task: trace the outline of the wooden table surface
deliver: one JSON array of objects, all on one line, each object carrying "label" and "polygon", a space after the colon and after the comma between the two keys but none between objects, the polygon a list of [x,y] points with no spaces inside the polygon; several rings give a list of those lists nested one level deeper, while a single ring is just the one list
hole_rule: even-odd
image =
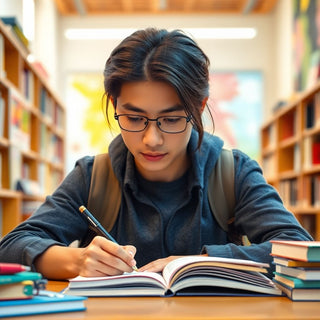
[{"label": "wooden table surface", "polygon": [[[59,313],[53,314],[10,318],[14,320],[61,319],[59,320],[78,319],[103,320],[113,319],[138,320],[150,319],[152,320],[167,319],[173,319],[177,320],[184,319],[217,319],[232,320],[236,319],[251,320],[249,319],[305,320],[320,319],[320,302],[293,302],[285,297],[172,297],[168,298],[150,297],[100,298],[89,298],[85,303],[87,310],[82,312]],[[60,282],[50,281],[47,288],[53,291],[60,291],[67,286],[67,282]]]}]

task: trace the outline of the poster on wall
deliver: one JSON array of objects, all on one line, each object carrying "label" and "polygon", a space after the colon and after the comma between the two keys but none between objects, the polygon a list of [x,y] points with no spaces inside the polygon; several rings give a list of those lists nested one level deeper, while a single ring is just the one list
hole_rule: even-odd
[{"label": "poster on wall", "polygon": [[66,96],[67,114],[67,149],[66,172],[69,172],[74,166],[76,161],[80,158],[87,155],[94,155],[100,153],[107,152],[109,144],[116,135],[120,132],[116,123],[112,116],[109,117],[113,130],[109,129],[105,113],[105,103],[103,83],[103,78],[102,74],[94,73],[76,73],[70,74],[67,78],[67,92]]},{"label": "poster on wall", "polygon": [[303,91],[313,86],[319,78],[320,58],[320,0],[294,0],[293,37],[293,49],[294,89],[299,92]]},{"label": "poster on wall", "polygon": [[[255,160],[258,160],[260,151],[260,129],[262,121],[263,99],[263,77],[261,71],[229,71],[227,72],[215,72],[210,75],[210,95],[208,103],[214,122],[214,134],[222,138],[227,148],[236,148],[246,153]],[[212,128],[207,127],[209,122],[205,121],[206,125],[207,131],[212,132]]]},{"label": "poster on wall", "polygon": [[[222,138],[227,148],[239,148],[253,158],[257,159],[260,151],[259,136],[262,114],[262,104],[263,98],[262,91],[262,73],[255,71],[230,71],[226,72],[213,72],[210,77],[210,95],[208,103],[215,125],[214,133]],[[119,133],[119,128],[112,115],[109,114],[112,130],[108,128],[105,112],[105,104],[103,84],[103,78],[101,74],[93,73],[77,73],[68,75],[67,84],[67,148],[66,171],[69,172],[74,166],[76,161],[83,156],[107,152],[109,144]],[[212,133],[213,129],[210,121],[206,115],[204,121],[205,130]]]}]

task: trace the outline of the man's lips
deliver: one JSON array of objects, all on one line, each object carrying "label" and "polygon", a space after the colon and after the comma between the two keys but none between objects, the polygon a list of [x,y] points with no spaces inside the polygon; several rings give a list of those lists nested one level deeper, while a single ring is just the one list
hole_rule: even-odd
[{"label": "man's lips", "polygon": [[165,157],[166,153],[141,153],[144,158],[149,161],[158,161]]}]

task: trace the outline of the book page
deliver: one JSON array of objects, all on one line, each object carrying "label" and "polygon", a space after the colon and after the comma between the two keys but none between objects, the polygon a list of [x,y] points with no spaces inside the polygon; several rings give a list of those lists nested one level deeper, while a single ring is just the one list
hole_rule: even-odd
[{"label": "book page", "polygon": [[105,287],[117,287],[121,286],[123,287],[128,286],[132,287],[154,286],[163,288],[167,288],[164,280],[160,274],[151,272],[136,272],[134,271],[130,273],[125,273],[121,275],[116,276],[94,277],[86,277],[78,276],[74,278],[69,280],[69,288],[82,288]]},{"label": "book page", "polygon": [[172,284],[179,275],[190,268],[195,268],[203,266],[209,267],[211,266],[215,266],[227,268],[232,268],[242,270],[262,272],[266,273],[269,266],[269,264],[265,263],[255,262],[250,260],[246,260],[226,258],[213,257],[195,256],[188,256],[173,260],[165,267],[162,274],[165,281],[168,287]]}]

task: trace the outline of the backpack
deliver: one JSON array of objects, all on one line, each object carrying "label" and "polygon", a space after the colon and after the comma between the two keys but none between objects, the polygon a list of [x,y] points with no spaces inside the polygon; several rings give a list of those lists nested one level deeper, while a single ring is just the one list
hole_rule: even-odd
[{"label": "backpack", "polygon": [[[241,243],[240,237],[235,230],[233,226],[235,201],[234,190],[234,160],[232,150],[223,149],[209,177],[208,188],[208,198],[211,210],[216,220],[222,229],[227,232],[230,241],[236,243]],[[88,199],[87,207],[107,231],[110,232],[116,221],[120,207],[121,201],[121,191],[118,179],[116,177],[112,168],[110,158],[108,154],[104,153],[95,156],[92,171],[91,182]]]}]

